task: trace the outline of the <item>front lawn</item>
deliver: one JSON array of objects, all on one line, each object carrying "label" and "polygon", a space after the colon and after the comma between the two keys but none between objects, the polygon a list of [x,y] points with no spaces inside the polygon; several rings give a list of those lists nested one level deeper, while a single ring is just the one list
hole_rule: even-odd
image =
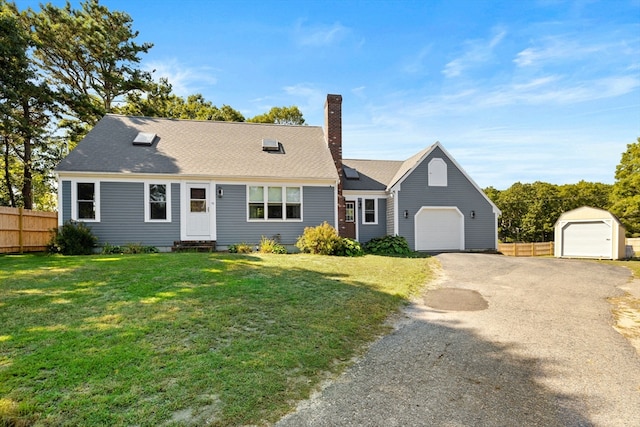
[{"label": "front lawn", "polygon": [[219,426],[261,424],[275,421],[295,407],[296,401],[307,397],[321,380],[342,370],[368,343],[387,330],[384,321],[431,277],[431,259],[377,257],[346,258],[305,255],[247,255],[186,253],[166,254],[73,257],[24,255],[0,257],[0,425],[112,425],[208,425]]}]

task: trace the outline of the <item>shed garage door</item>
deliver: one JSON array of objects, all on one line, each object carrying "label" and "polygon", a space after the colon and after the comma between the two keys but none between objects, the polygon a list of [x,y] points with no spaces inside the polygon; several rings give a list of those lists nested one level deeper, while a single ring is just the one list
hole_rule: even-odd
[{"label": "shed garage door", "polygon": [[462,214],[456,207],[423,207],[416,215],[415,219],[416,239],[416,250],[464,250],[464,219]]},{"label": "shed garage door", "polygon": [[601,221],[595,221],[591,222],[570,222],[563,227],[562,234],[562,256],[571,257],[581,257],[610,258],[612,251],[612,232],[611,225]]}]

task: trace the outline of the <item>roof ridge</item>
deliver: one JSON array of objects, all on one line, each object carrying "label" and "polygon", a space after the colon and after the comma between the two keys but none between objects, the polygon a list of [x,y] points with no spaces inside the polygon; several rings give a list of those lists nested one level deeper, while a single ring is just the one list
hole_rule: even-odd
[{"label": "roof ridge", "polygon": [[303,125],[283,124],[269,123],[262,123],[243,121],[242,122],[236,121],[213,120],[201,119],[188,119],[164,117],[160,117],[133,115],[129,115],[113,113],[106,113],[105,116],[117,117],[131,119],[141,119],[158,120],[167,121],[186,122],[209,123],[232,124],[238,124],[270,126],[305,128],[322,128],[322,125],[309,125],[305,124]]}]

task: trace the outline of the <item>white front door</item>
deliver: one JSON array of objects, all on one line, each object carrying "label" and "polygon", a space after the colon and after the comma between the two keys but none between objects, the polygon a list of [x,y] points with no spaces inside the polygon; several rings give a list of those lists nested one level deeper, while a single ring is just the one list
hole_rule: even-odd
[{"label": "white front door", "polygon": [[192,240],[208,240],[211,238],[210,203],[210,188],[208,184],[199,184],[191,183],[186,185],[186,196],[187,200],[186,207],[186,231],[187,239]]}]

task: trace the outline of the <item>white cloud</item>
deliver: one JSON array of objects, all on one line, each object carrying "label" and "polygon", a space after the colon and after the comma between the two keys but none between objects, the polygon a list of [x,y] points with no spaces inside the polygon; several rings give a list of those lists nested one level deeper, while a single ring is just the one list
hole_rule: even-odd
[{"label": "white cloud", "polygon": [[496,28],[494,36],[487,40],[472,40],[465,43],[467,46],[465,52],[459,57],[446,64],[442,72],[446,77],[451,78],[460,76],[463,71],[476,65],[485,63],[493,58],[493,50],[497,47],[507,34],[505,29]]},{"label": "white cloud", "polygon": [[303,21],[298,21],[295,27],[294,33],[298,44],[307,47],[319,47],[332,45],[341,41],[349,34],[350,30],[338,22],[331,25],[325,25],[305,26]]},{"label": "white cloud", "polygon": [[144,67],[149,71],[153,71],[153,78],[157,80],[162,77],[167,78],[172,86],[173,92],[180,96],[186,96],[204,91],[210,87],[217,84],[217,78],[215,77],[214,70],[209,67],[190,67],[180,63],[175,59],[170,59],[166,60],[156,60],[144,63]]}]

